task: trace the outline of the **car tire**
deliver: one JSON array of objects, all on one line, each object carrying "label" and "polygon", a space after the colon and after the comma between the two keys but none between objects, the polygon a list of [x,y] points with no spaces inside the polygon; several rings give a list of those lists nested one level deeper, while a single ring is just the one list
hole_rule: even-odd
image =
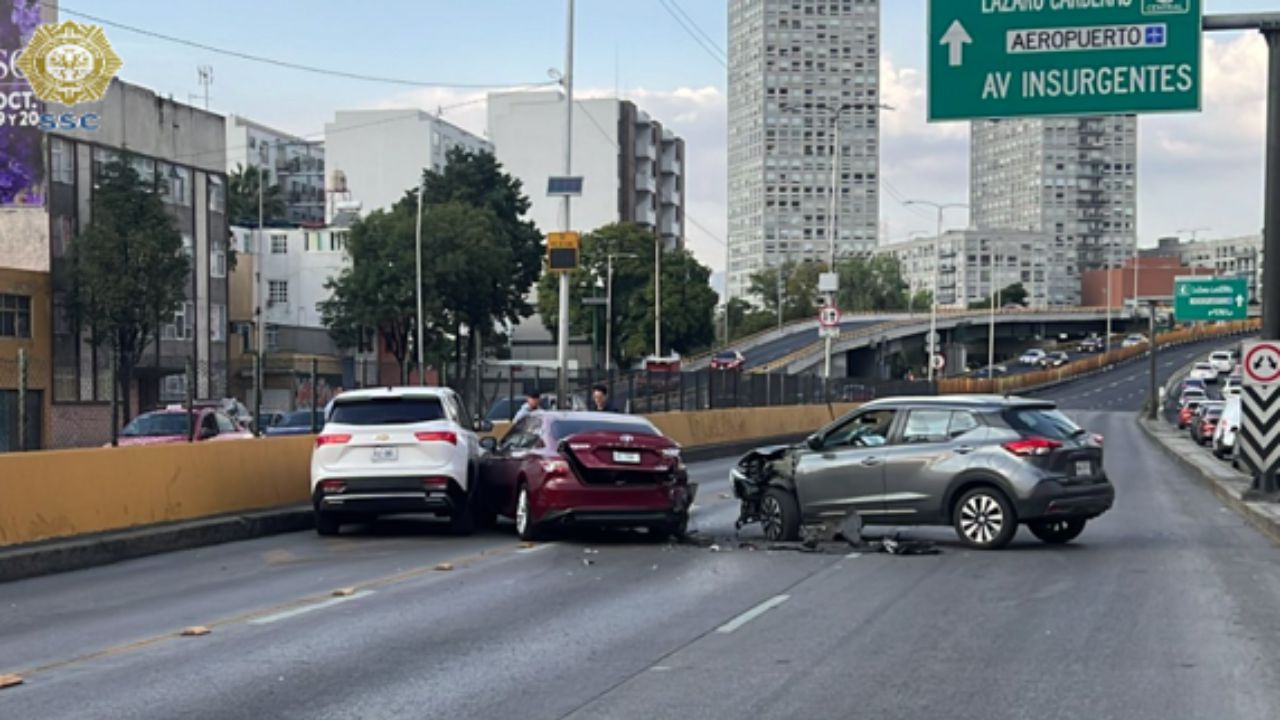
[{"label": "car tire", "polygon": [[1047,544],[1064,544],[1078,537],[1083,531],[1086,525],[1086,519],[1058,519],[1033,521],[1028,523],[1028,527],[1034,536]]},{"label": "car tire", "polygon": [[514,520],[518,537],[523,541],[535,541],[541,539],[542,535],[537,526],[532,520],[529,504],[529,495],[526,483],[521,483],[517,491],[516,507]]},{"label": "car tire", "polygon": [[317,511],[314,516],[316,533],[321,536],[335,536],[339,534],[341,526],[341,518],[331,513],[325,513]]},{"label": "car tire", "polygon": [[683,541],[687,536],[689,517],[688,513],[685,512],[678,515],[675,519],[668,523],[651,528],[651,533],[655,535],[661,540],[673,539],[676,541]]},{"label": "car tire", "polygon": [[776,542],[799,540],[800,531],[800,512],[797,500],[792,492],[778,487],[770,487],[765,493],[760,502],[761,523],[766,539]]},{"label": "car tire", "polygon": [[982,486],[966,491],[956,504],[953,515],[953,525],[961,541],[972,549],[991,550],[1002,548],[1012,540],[1017,530],[1016,512],[1004,493],[994,487]]}]

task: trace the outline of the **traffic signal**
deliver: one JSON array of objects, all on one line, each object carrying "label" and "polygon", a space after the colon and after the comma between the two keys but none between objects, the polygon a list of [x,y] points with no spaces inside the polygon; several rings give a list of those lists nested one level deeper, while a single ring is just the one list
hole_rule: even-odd
[{"label": "traffic signal", "polygon": [[547,234],[547,267],[550,272],[571,272],[577,269],[579,265],[580,235],[576,232],[559,232]]}]

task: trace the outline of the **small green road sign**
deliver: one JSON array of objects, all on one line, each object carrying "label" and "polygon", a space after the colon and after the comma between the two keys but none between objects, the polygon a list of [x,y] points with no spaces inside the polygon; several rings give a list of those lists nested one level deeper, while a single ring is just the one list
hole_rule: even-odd
[{"label": "small green road sign", "polygon": [[1189,321],[1243,320],[1247,318],[1249,297],[1247,279],[1243,277],[1180,277],[1175,279],[1174,298],[1174,316],[1180,322]]},{"label": "small green road sign", "polygon": [[930,0],[928,37],[929,59],[929,121],[1045,116],[1139,113],[1200,110],[1201,98],[1202,0]]}]

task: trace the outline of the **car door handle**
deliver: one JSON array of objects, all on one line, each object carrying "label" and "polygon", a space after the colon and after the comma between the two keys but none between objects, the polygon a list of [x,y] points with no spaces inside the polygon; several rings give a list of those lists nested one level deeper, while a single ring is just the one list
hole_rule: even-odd
[{"label": "car door handle", "polygon": [[972,446],[962,445],[954,448],[954,453],[963,455],[971,453],[976,449]]},{"label": "car door handle", "polygon": [[867,457],[862,460],[861,463],[864,466],[869,467],[873,467],[881,464],[881,460],[876,457]]}]

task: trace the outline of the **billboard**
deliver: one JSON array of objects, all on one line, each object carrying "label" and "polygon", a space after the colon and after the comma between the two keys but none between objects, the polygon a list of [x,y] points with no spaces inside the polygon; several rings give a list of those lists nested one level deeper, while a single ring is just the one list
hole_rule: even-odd
[{"label": "billboard", "polygon": [[41,23],[43,2],[39,0],[0,0],[0,208],[43,208],[45,201],[45,169],[43,145],[45,135],[39,124],[44,108],[19,70],[17,60]]}]

